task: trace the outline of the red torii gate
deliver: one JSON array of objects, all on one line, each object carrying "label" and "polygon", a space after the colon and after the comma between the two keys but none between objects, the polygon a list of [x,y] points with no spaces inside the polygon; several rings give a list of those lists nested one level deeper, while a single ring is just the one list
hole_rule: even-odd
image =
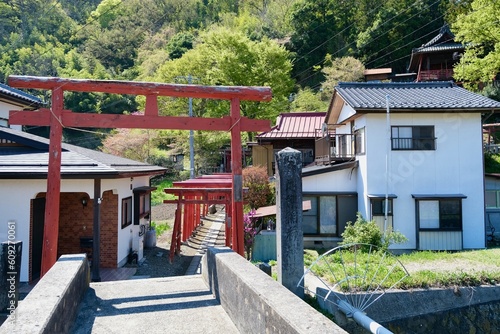
[{"label": "red torii gate", "polygon": [[[236,238],[233,242],[233,249],[244,256],[243,205],[241,131],[269,131],[270,121],[249,119],[240,115],[240,100],[259,101],[271,101],[272,93],[270,87],[216,86],[208,86],[124,81],[69,79],[53,77],[9,76],[8,83],[11,87],[52,90],[51,109],[42,108],[37,111],[9,111],[9,124],[43,126],[50,126],[49,160],[45,214],[45,223],[43,240],[41,276],[45,274],[57,260],[57,248],[59,224],[61,151],[62,133],[64,127],[124,128],[163,129],[227,131],[231,132],[232,200],[231,204],[234,226],[237,231]],[[141,116],[86,113],[74,113],[70,110],[63,110],[63,91],[96,92],[146,96],[145,114]],[[230,100],[230,116],[217,118],[160,116],[158,112],[157,96],[185,97]],[[99,240],[94,239],[94,254],[97,260],[94,266],[99,270]],[[99,212],[99,199],[94,197],[94,221]],[[100,190],[100,182],[96,187]]]}]

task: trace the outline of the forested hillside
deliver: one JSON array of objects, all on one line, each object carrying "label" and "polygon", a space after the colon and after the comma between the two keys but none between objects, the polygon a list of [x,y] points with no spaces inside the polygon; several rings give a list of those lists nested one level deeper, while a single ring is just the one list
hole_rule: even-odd
[{"label": "forested hillside", "polygon": [[[247,85],[270,86],[273,91],[273,101],[269,103],[243,103],[241,112],[247,117],[274,120],[279,112],[325,110],[334,84],[340,80],[359,80],[364,68],[391,67],[398,72],[406,72],[412,48],[420,46],[436,35],[444,23],[448,23],[459,40],[481,46],[462,58],[461,79],[474,81],[488,79],[500,66],[500,29],[498,25],[500,2],[487,0],[222,0],[5,0],[0,3],[0,82],[5,82],[10,74],[62,77],[192,83],[210,85]],[[140,110],[145,99],[131,96],[68,93],[65,98],[66,108],[79,112],[126,113]],[[158,150],[173,148],[182,151],[187,142],[185,132],[167,131],[151,134],[138,130],[124,136],[141,135],[149,148],[140,159],[149,159]],[[197,152],[214,152],[227,142],[227,135],[196,133]],[[219,116],[227,113],[228,104],[204,100],[194,100],[193,113],[199,116]],[[162,114],[187,115],[187,99],[163,99],[160,104]],[[88,147],[98,147],[101,143],[101,137],[77,131],[65,131],[66,139]]]}]

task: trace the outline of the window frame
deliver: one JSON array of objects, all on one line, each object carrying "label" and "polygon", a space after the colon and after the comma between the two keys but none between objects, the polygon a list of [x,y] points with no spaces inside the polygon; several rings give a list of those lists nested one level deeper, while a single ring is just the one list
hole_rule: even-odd
[{"label": "window frame", "polygon": [[[435,129],[434,125],[392,125],[391,128],[391,150],[398,151],[423,150],[431,151],[436,149],[436,144]],[[411,129],[411,137],[401,137],[400,134],[402,128],[407,128]],[[420,132],[427,127],[427,130],[431,130],[431,136],[421,136]],[[407,146],[403,144],[407,141],[411,144]],[[426,147],[427,143],[431,143],[430,147]],[[395,131],[398,133],[395,136]]]},{"label": "window frame", "polygon": [[128,196],[130,197],[122,198],[121,217],[121,228],[123,229],[131,225],[132,223],[133,217],[132,196]]},{"label": "window frame", "polygon": [[[385,198],[377,197],[372,197],[374,198],[370,198],[370,204],[372,218],[374,216],[385,216],[385,203],[386,199]],[[389,197],[388,199],[389,203],[388,211],[387,215],[389,216],[393,216],[393,198]],[[379,214],[378,210],[376,213],[374,210],[374,202],[378,202],[380,201],[381,209]]]},{"label": "window frame", "polygon": [[[345,228],[346,222],[340,222],[339,201],[339,197],[349,197],[353,196],[357,197],[357,193],[329,193],[331,192],[319,193],[315,192],[313,193],[309,193],[305,192],[302,196],[303,196],[303,200],[308,200],[311,198],[316,198],[316,206],[311,201],[311,209],[303,212],[303,216],[316,216],[316,232],[314,233],[303,232],[304,237],[336,237],[341,238],[342,228]],[[335,197],[335,233],[321,233],[322,228],[321,219],[321,197]],[[310,214],[314,207],[316,207],[316,214]],[[355,214],[353,211],[353,215]]]},{"label": "window frame", "polygon": [[[462,199],[467,197],[456,196],[454,197],[436,197],[420,198],[416,198],[416,218],[418,226],[418,231],[463,231],[463,210]],[[435,202],[438,201],[438,227],[422,227],[420,207],[420,202]],[[451,214],[446,212],[445,202],[453,202],[458,206],[458,212],[452,213]],[[448,218],[455,215],[458,215],[458,222],[453,226],[446,226],[445,223],[451,219]]]},{"label": "window frame", "polygon": [[140,219],[149,219],[151,212],[151,192],[157,189],[156,187],[144,186],[133,189],[134,199],[134,217],[133,221],[134,225],[140,225]]},{"label": "window frame", "polygon": [[[485,190],[485,207],[488,209],[499,209],[500,207],[500,190],[494,189],[489,189]],[[494,193],[495,197],[495,206],[488,205],[488,193]]]},{"label": "window frame", "polygon": [[358,155],[364,155],[366,152],[365,130],[365,126],[354,131],[354,136],[355,136],[354,140],[355,144],[354,143],[355,149],[355,154]]}]

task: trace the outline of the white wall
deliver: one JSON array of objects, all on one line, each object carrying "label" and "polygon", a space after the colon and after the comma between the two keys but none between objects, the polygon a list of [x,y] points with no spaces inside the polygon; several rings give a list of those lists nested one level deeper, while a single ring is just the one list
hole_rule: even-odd
[{"label": "white wall", "polygon": [[[7,121],[5,121],[9,119],[9,111],[12,110],[22,110],[22,108],[2,101],[0,101],[0,126],[7,126]],[[13,125],[9,127],[17,130],[21,130],[23,126],[19,125]]]},{"label": "white wall", "polygon": [[129,253],[130,248],[133,248],[135,238],[137,242],[143,242],[143,238],[139,238],[140,226],[132,224],[123,229],[121,228],[122,212],[122,199],[132,196],[133,198],[133,191],[132,189],[143,186],[149,186],[149,176],[140,176],[142,177],[127,178],[119,179],[103,180],[101,186],[102,191],[111,190],[118,194],[118,218],[117,222],[118,240],[118,244],[117,257],[118,263],[123,263],[126,259]]},{"label": "white wall", "polygon": [[[481,126],[480,114],[449,113],[437,114],[392,114],[390,120],[391,125],[435,125],[436,151],[389,151],[390,171],[389,193],[398,195],[394,202],[394,227],[411,239],[409,243],[394,248],[416,248],[415,211],[415,202],[411,194],[463,194],[468,197],[463,200],[463,248],[485,248],[483,169]],[[365,194],[357,194],[361,198],[370,193],[384,194],[386,190],[385,164],[388,136],[387,137],[386,115],[371,114],[366,116],[367,160],[367,186]]]},{"label": "white wall", "polygon": [[[16,239],[23,242],[22,266],[20,280],[28,282],[29,254],[30,239],[29,235],[30,221],[30,201],[35,198],[38,193],[42,192],[46,192],[46,180],[0,180],[0,241],[7,241],[7,223],[10,221],[16,221]],[[149,185],[149,176],[135,177],[131,182],[130,178],[118,179],[102,180],[101,191],[114,190],[119,195],[118,204],[118,218],[116,223],[118,231],[118,262],[127,257],[132,242],[132,238],[139,238],[139,225],[131,225],[124,229],[121,229],[121,199],[133,195],[131,188]],[[61,192],[86,192],[92,200],[94,195],[93,184],[93,180],[65,180],[63,179],[61,183]]]},{"label": "white wall", "polygon": [[302,188],[303,192],[356,192],[356,167],[353,172],[352,168],[347,168],[349,169],[345,169],[333,172],[307,176],[302,176]]},{"label": "white wall", "polygon": [[[7,223],[10,221],[16,221],[16,240],[23,241],[21,276],[20,281],[28,281],[29,255],[30,239],[29,235],[30,223],[30,209],[31,199],[34,199],[39,192],[46,192],[46,180],[0,180],[0,214],[0,240],[3,241],[7,240]],[[63,180],[61,187],[61,192],[86,192],[93,195],[93,180]]]},{"label": "white wall", "polygon": [[[341,123],[345,120],[355,115],[355,110],[350,106],[344,103],[340,113],[339,116],[337,123]],[[336,133],[339,134],[341,134],[350,133],[350,129],[348,129],[348,132],[343,132],[342,130],[338,129]]]}]

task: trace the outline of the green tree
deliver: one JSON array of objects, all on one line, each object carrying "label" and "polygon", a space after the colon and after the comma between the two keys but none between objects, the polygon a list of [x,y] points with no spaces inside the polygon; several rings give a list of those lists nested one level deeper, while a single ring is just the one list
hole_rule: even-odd
[{"label": "green tree", "polygon": [[452,26],[454,32],[456,36],[456,40],[468,45],[464,54],[459,63],[455,66],[454,73],[455,78],[459,81],[463,81],[466,86],[477,89],[479,82],[488,83],[495,79],[500,71],[500,27],[497,20],[500,16],[500,4],[498,1],[482,0],[474,0],[471,5],[472,9],[469,13],[459,15],[456,22]]},{"label": "green tree", "polygon": [[120,16],[125,14],[124,6],[122,6],[122,0],[102,0],[94,11],[91,12],[87,22],[97,22],[101,28],[108,28],[112,22]]},{"label": "green tree", "polygon": [[438,33],[439,29],[443,24],[442,16],[442,12],[437,1],[433,0],[413,1],[415,0],[390,0],[383,2],[374,19],[371,25],[359,33],[356,43],[356,49],[355,56],[362,61],[367,68],[391,67],[397,72],[402,73],[406,71],[407,63],[411,54],[411,49],[422,45]]},{"label": "green tree", "polygon": [[299,89],[297,93],[292,95],[293,100],[290,105],[290,111],[314,111],[319,112],[326,111],[328,106],[328,101],[322,100],[321,96],[321,92],[315,92],[308,87],[303,89]]},{"label": "green tree", "polygon": [[172,37],[168,42],[166,46],[166,49],[171,60],[172,59],[176,59],[181,57],[188,50],[193,48],[193,44],[195,36],[189,32],[180,32]]},{"label": "green tree", "polygon": [[349,42],[353,40],[353,37],[356,33],[356,27],[353,23],[356,1],[326,0],[304,0],[296,3],[291,15],[291,23],[293,30],[288,47],[296,56],[294,62],[294,76],[301,87],[317,87],[324,79],[321,72],[316,69],[317,66],[321,67],[323,61],[327,53],[333,54],[337,57],[341,57],[349,54],[350,50]]},{"label": "green tree", "polygon": [[[163,82],[178,82],[182,79],[186,83],[185,76],[190,75],[195,78],[195,83],[210,85],[248,86],[270,86],[273,91],[273,99],[270,103],[242,102],[241,107],[243,115],[251,118],[266,119],[274,119],[280,111],[286,108],[288,103],[288,97],[294,84],[290,78],[291,64],[288,52],[276,43],[267,39],[260,41],[252,41],[241,33],[224,28],[216,28],[207,32],[202,33],[197,44],[180,58],[168,61],[159,69],[152,80]],[[214,117],[228,115],[229,103],[211,100],[193,100],[194,114],[198,116],[204,115]],[[163,99],[162,104],[164,113],[173,114],[186,113],[187,99]]]},{"label": "green tree", "polygon": [[329,100],[333,94],[334,88],[340,82],[354,82],[363,80],[365,67],[361,62],[353,57],[345,57],[332,59],[331,55],[327,55],[325,59],[325,64],[327,64],[322,70],[325,76],[325,81],[321,84],[323,100]]}]

